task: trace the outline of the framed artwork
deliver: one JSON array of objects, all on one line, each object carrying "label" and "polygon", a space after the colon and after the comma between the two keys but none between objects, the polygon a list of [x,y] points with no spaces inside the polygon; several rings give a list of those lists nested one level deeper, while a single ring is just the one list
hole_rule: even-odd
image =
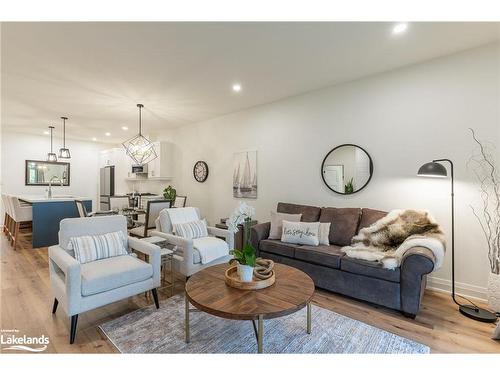
[{"label": "framed artwork", "polygon": [[257,151],[247,151],[243,152],[238,152],[234,154],[233,165],[233,197],[238,198],[257,198]]}]

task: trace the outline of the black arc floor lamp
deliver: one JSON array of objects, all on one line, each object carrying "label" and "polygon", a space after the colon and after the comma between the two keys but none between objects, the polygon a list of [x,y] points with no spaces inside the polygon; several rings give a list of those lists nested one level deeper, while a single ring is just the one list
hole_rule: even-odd
[{"label": "black arc floor lamp", "polygon": [[[418,171],[417,175],[425,177],[440,177],[444,178],[447,177],[447,170],[441,162],[446,162],[450,164],[451,190],[451,212],[452,238],[451,242],[452,258],[452,299],[459,307],[460,313],[469,318],[483,322],[494,322],[498,319],[495,314],[485,309],[480,308],[470,301],[471,305],[465,305],[460,303],[456,300],[455,287],[455,277],[454,242],[454,173],[453,162],[448,159],[436,159],[421,166]],[[459,296],[465,299],[467,298]]]}]

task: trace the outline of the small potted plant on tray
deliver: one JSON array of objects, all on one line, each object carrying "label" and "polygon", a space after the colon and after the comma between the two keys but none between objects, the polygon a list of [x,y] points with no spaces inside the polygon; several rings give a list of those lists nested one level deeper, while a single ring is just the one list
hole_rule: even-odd
[{"label": "small potted plant on tray", "polygon": [[228,228],[233,234],[239,231],[238,225],[243,224],[245,235],[245,242],[242,249],[234,249],[230,251],[230,254],[234,256],[230,263],[237,262],[237,270],[241,281],[246,282],[251,282],[253,279],[253,273],[256,262],[256,250],[250,243],[250,224],[252,220],[252,217],[255,213],[255,209],[243,202],[240,202],[239,205],[227,221]]}]

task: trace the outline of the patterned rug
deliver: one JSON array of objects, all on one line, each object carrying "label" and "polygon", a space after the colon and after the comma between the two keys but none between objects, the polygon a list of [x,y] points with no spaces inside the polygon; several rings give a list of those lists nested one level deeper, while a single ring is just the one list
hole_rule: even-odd
[{"label": "patterned rug", "polygon": [[[99,327],[121,353],[256,353],[257,347],[255,336],[251,321],[238,321],[223,319],[201,312],[190,312],[191,342],[187,345],[184,340],[184,295],[177,295],[161,303],[159,310],[152,306],[143,308],[103,324]],[[264,321],[264,353],[361,353],[422,354],[430,352],[429,347],[413,341],[313,305],[312,310],[312,332],[309,336],[306,332],[306,309],[284,317]]]}]

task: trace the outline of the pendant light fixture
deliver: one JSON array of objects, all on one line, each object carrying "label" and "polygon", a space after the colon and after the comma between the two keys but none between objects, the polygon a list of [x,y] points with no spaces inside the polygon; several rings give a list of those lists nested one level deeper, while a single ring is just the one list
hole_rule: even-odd
[{"label": "pendant light fixture", "polygon": [[49,126],[50,132],[50,153],[47,154],[47,161],[50,162],[57,162],[57,156],[53,151],[53,132],[54,126]]},{"label": "pendant light fixture", "polygon": [[59,151],[59,158],[68,159],[72,158],[71,157],[70,151],[67,147],[66,149],[65,140],[65,123],[68,118],[66,117],[61,117],[61,118],[63,121],[63,146]]},{"label": "pendant light fixture", "polygon": [[151,141],[142,135],[142,108],[145,107],[141,104],[136,104],[139,109],[139,134],[123,143],[123,147],[124,147],[128,156],[133,160],[136,165],[143,165],[148,163],[157,158],[157,154],[155,150],[154,145]]}]

